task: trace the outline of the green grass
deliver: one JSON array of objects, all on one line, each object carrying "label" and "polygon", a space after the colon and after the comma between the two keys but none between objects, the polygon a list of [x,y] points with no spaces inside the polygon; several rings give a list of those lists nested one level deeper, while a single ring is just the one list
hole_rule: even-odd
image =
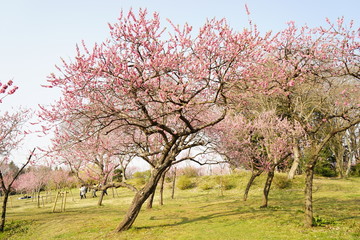
[{"label": "green grass", "polygon": [[96,207],[97,198],[79,199],[77,190],[72,191],[75,196],[68,196],[66,212],[52,213],[52,203],[47,203],[39,209],[34,201],[28,200],[17,200],[14,196],[8,210],[6,231],[0,235],[0,239],[150,239],[207,239],[268,239],[360,239],[360,178],[353,178],[349,180],[316,178],[314,185],[314,209],[318,227],[309,228],[303,227],[303,180],[300,176],[292,183],[291,188],[281,189],[274,187],[270,193],[269,209],[260,209],[263,178],[258,179],[256,184],[250,191],[248,201],[242,201],[242,196],[248,175],[227,176],[229,181],[238,182],[235,188],[223,191],[223,197],[219,188],[204,190],[197,188],[186,190],[175,190],[175,199],[170,199],[171,189],[165,188],[165,205],[159,206],[155,197],[154,208],[150,210],[143,208],[133,226],[129,231],[121,233],[114,233],[113,231],[124,215],[132,199],[133,192],[123,189],[117,189],[118,196],[113,197],[110,190],[104,201],[104,206]]}]

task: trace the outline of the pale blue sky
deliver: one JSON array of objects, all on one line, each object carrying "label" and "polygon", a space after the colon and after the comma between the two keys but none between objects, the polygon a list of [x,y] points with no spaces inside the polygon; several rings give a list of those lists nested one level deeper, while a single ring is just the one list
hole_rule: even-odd
[{"label": "pale blue sky", "polygon": [[36,108],[37,104],[48,104],[59,96],[52,90],[42,88],[40,84],[46,84],[46,76],[55,71],[54,65],[60,63],[60,57],[68,59],[75,54],[75,44],[84,40],[91,45],[95,41],[100,42],[108,36],[108,22],[115,22],[121,10],[147,8],[150,12],[157,11],[165,22],[166,18],[170,19],[176,24],[182,24],[186,22],[197,28],[203,24],[207,18],[227,18],[230,25],[235,29],[242,29],[247,26],[247,18],[244,5],[247,3],[251,13],[252,21],[259,26],[260,31],[279,30],[286,26],[286,22],[293,20],[300,26],[306,23],[311,26],[326,25],[325,18],[327,17],[334,21],[339,17],[343,16],[348,20],[355,20],[356,27],[360,25],[359,11],[360,7],[360,0],[229,0],[183,0],[179,1],[161,0],[60,0],[0,0],[0,81],[4,82],[12,78],[19,88],[17,93],[4,99],[4,103],[0,104],[0,111],[20,106]]},{"label": "pale blue sky", "polygon": [[344,15],[348,19],[354,19],[358,26],[360,18],[358,14],[360,7],[360,0],[299,0],[295,1],[287,0],[221,0],[184,0],[180,1],[150,0],[51,0],[0,0],[0,81],[6,81],[13,78],[15,83],[21,88],[16,94],[8,98],[5,103],[0,105],[0,110],[20,105],[33,107],[40,103],[45,104],[50,102],[54,94],[51,90],[41,88],[40,85],[45,83],[46,76],[54,70],[54,65],[58,63],[61,56],[67,59],[74,54],[75,45],[83,39],[91,45],[95,41],[101,41],[107,37],[108,31],[107,23],[116,21],[121,9],[127,10],[132,6],[135,10],[140,7],[159,12],[162,19],[170,18],[176,24],[189,23],[197,28],[208,18],[227,18],[230,25],[237,30],[247,26],[247,18],[244,5],[247,1],[253,22],[257,24],[261,31],[273,30],[275,31],[285,27],[285,23],[294,19],[298,25],[306,24],[313,26],[324,25],[326,16],[333,20]]}]

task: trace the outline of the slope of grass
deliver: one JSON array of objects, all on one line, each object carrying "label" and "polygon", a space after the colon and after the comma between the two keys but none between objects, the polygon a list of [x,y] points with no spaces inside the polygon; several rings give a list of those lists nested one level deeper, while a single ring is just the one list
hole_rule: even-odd
[{"label": "slope of grass", "polygon": [[[283,189],[273,188],[270,194],[270,207],[265,209],[260,208],[263,178],[259,179],[250,192],[248,202],[241,201],[246,181],[248,176],[240,175],[228,177],[232,181],[238,182],[237,186],[229,190],[220,191],[219,186],[209,190],[202,190],[198,188],[186,190],[176,190],[175,199],[170,198],[171,189],[165,188],[165,205],[159,206],[155,197],[154,208],[150,210],[143,208],[132,229],[123,233],[113,233],[114,229],[121,220],[133,196],[133,192],[123,189],[118,189],[114,198],[110,190],[105,198],[103,207],[96,207],[97,198],[90,198],[79,200],[76,189],[72,191],[74,196],[69,195],[65,212],[52,213],[52,203],[45,203],[39,209],[34,201],[12,199],[12,207],[9,207],[7,225],[7,230],[0,235],[0,239],[188,239],[281,239],[360,239],[360,178],[355,178],[346,180],[317,178],[315,182],[314,203],[315,216],[318,227],[308,228],[303,227],[303,179],[298,177],[289,189]],[[200,178],[193,181],[201,181]]]}]

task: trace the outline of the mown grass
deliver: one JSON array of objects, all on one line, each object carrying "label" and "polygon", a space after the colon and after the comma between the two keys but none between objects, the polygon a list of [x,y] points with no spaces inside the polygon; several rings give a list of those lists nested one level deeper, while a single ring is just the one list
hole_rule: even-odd
[{"label": "mown grass", "polygon": [[[274,186],[270,194],[269,208],[260,208],[263,178],[258,179],[250,192],[248,201],[242,201],[242,196],[248,175],[227,176],[229,182],[237,182],[236,187],[223,191],[217,187],[205,191],[199,188],[184,190],[176,190],[174,199],[170,199],[171,189],[165,188],[165,205],[159,206],[156,197],[153,209],[149,210],[143,208],[132,228],[128,232],[117,233],[113,231],[124,215],[134,193],[126,189],[117,189],[118,196],[113,197],[110,190],[104,201],[104,206],[96,207],[97,198],[88,198],[80,201],[76,190],[71,191],[75,196],[68,195],[66,212],[52,213],[52,203],[47,203],[39,209],[34,201],[12,199],[12,207],[9,207],[6,231],[0,235],[0,239],[153,239],[244,239],[360,239],[360,179],[331,179],[315,178],[314,206],[316,221],[319,227],[307,228],[303,226],[303,179],[299,177],[292,183],[290,188],[280,189]],[[201,182],[201,178],[192,180]],[[207,181],[213,181],[210,177]]]}]

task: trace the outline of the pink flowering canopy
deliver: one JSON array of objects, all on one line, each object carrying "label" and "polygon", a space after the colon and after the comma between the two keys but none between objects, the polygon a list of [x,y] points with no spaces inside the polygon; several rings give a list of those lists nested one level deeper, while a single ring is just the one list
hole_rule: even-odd
[{"label": "pink flowering canopy", "polygon": [[[50,87],[57,87],[62,89],[64,97],[50,108],[43,108],[41,118],[57,126],[64,123],[79,127],[79,140],[83,140],[98,132],[106,134],[116,131],[121,138],[122,144],[150,163],[159,158],[165,147],[170,149],[176,145],[180,150],[195,145],[201,145],[202,140],[188,137],[208,127],[217,123],[223,119],[226,113],[226,94],[234,81],[241,81],[241,74],[252,64],[256,58],[260,59],[265,52],[258,45],[266,45],[263,38],[249,31],[237,32],[232,31],[224,20],[210,20],[202,27],[197,35],[193,37],[192,28],[187,25],[181,27],[172,25],[173,29],[169,32],[160,26],[160,18],[156,13],[149,19],[146,10],[140,10],[137,16],[131,10],[127,15],[122,13],[117,23],[109,24],[110,38],[90,49],[83,43],[81,48],[77,47],[77,55],[73,62],[63,62],[63,67],[58,67],[60,75],[52,74],[49,78]],[[64,136],[59,130],[58,139]]]},{"label": "pink flowering canopy", "polygon": [[225,119],[209,132],[209,136],[214,140],[218,152],[226,156],[229,162],[235,166],[248,168],[255,167],[267,171],[271,165],[275,164],[291,153],[293,145],[293,139],[302,137],[303,133],[302,129],[299,124],[290,122],[286,118],[282,118],[276,115],[274,110],[259,113],[256,117],[248,118],[241,114],[228,115]]}]

